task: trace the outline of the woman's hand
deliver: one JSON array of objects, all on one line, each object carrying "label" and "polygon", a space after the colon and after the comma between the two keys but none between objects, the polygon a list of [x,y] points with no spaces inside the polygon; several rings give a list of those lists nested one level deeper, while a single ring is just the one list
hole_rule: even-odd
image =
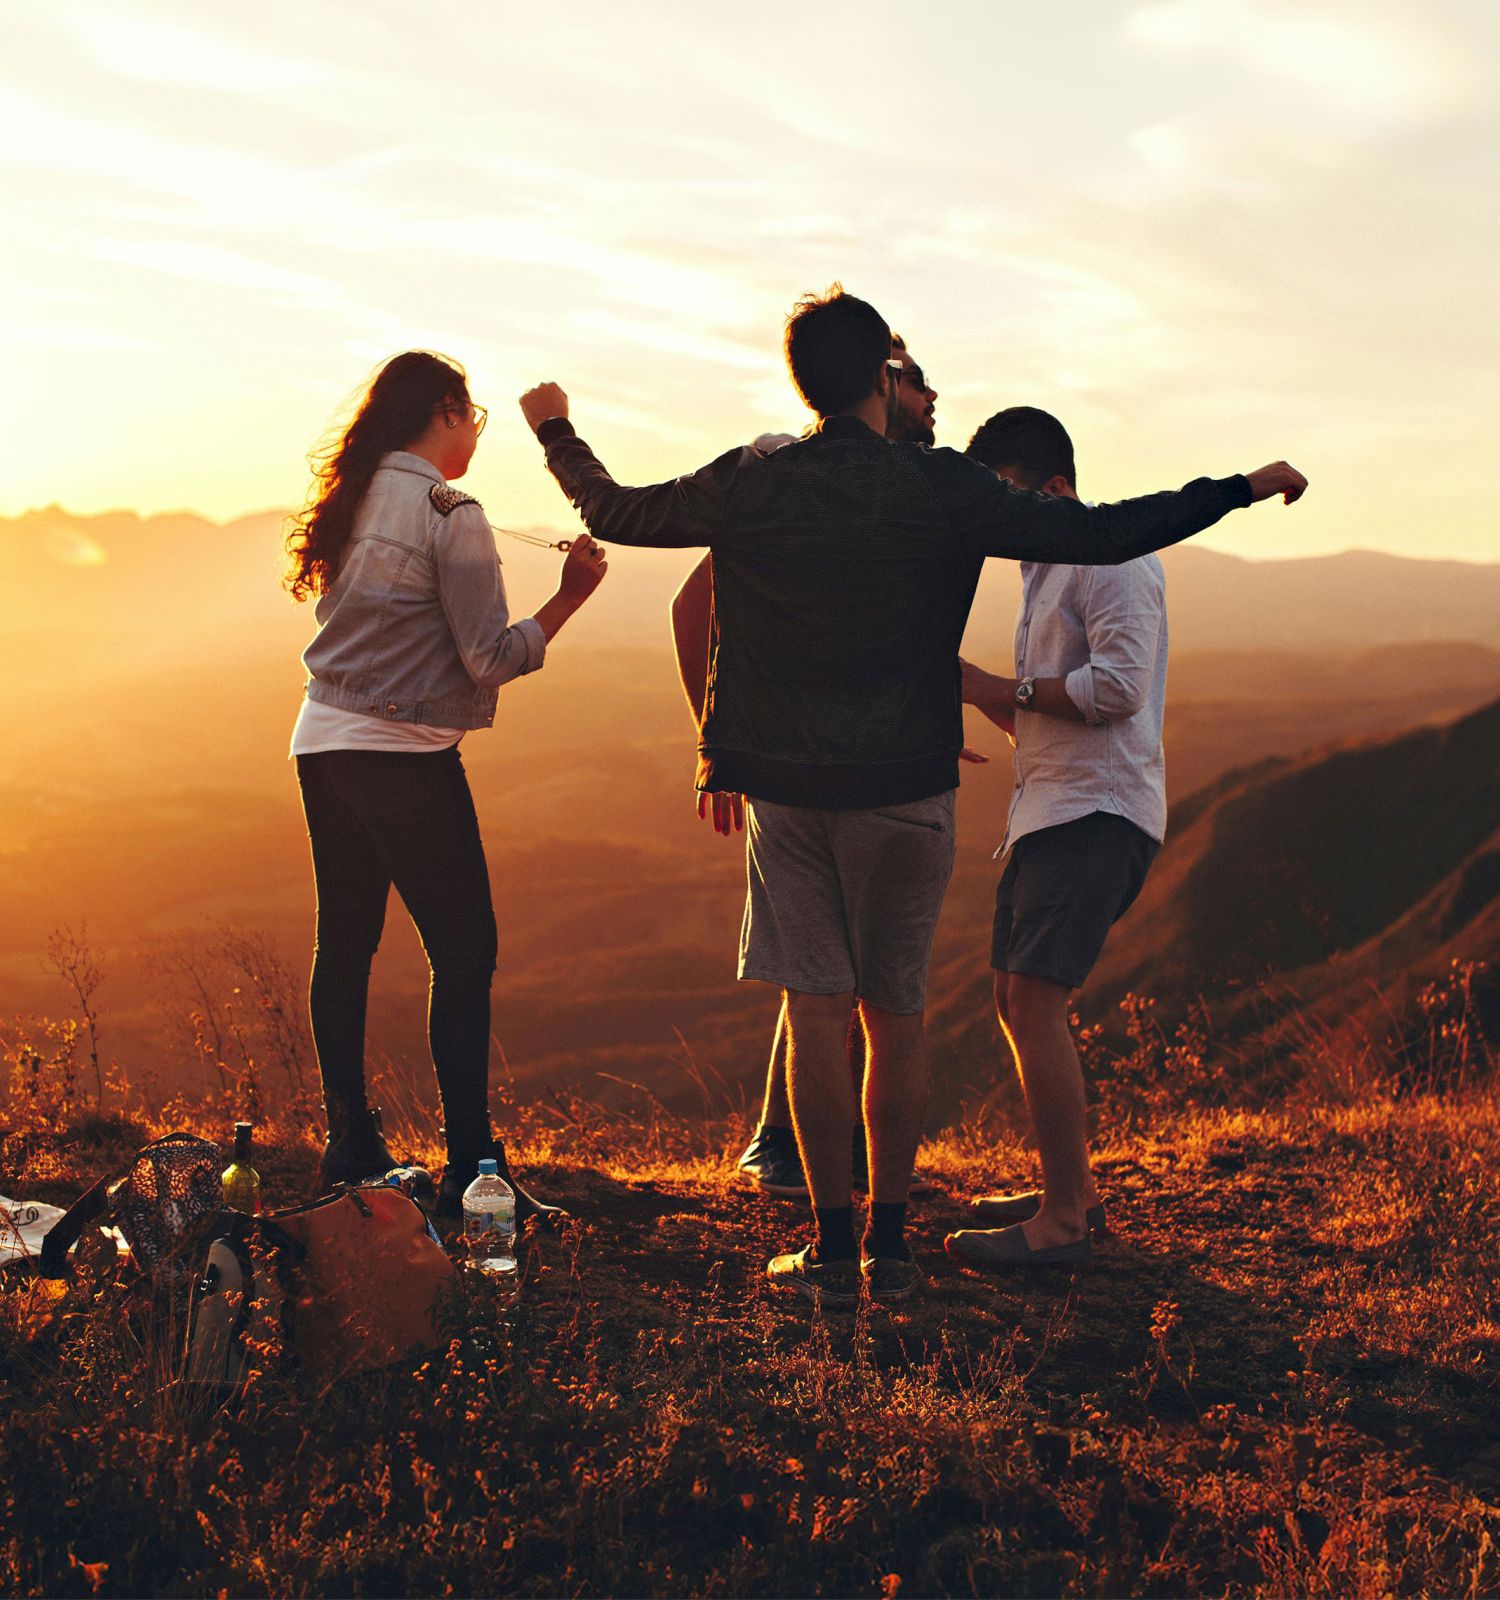
[{"label": "woman's hand", "polygon": [[570,547],[562,565],[558,594],[574,607],[582,605],[598,587],[606,574],[608,565],[606,551],[585,532],[570,540]]},{"label": "woman's hand", "polygon": [[548,641],[552,640],[563,625],[587,600],[597,588],[607,572],[606,552],[586,532],[570,539],[568,552],[563,562],[557,592],[539,607],[534,617]]}]

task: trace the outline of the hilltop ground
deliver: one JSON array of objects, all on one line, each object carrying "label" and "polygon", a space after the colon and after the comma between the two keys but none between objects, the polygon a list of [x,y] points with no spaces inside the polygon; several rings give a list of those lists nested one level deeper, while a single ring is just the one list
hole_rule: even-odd
[{"label": "hilltop ground", "polygon": [[[1116,1231],[1089,1274],[1003,1281],[956,1272],[940,1248],[972,1188],[1028,1180],[1031,1159],[999,1122],[945,1134],[922,1153],[944,1191],[914,1205],[914,1241],[931,1286],[910,1308],[825,1317],[766,1291],[765,1258],[800,1235],[806,1213],[735,1187],[728,1166],[744,1124],[649,1117],[630,1126],[574,1103],[526,1119],[521,1139],[544,1191],[570,1200],[582,1221],[528,1245],[522,1303],[506,1324],[476,1284],[461,1318],[470,1334],[414,1373],[355,1380],[313,1396],[272,1375],[217,1414],[160,1385],[162,1356],[137,1321],[85,1300],[46,1337],[27,1344],[18,1330],[24,1285],[0,1295],[0,1587],[12,1594],[1119,1594],[1480,1595],[1500,1590],[1500,1333],[1494,1272],[1500,1128],[1495,1088],[1486,1083],[1397,1099],[1385,1088],[1252,1110],[1164,1108],[1115,1120],[1101,1143],[1101,1173]],[[11,1118],[3,1167],[30,1197],[63,1201],[158,1128],[87,1117],[28,1127]],[[313,1172],[310,1135],[271,1127],[261,1160],[268,1206],[300,1199]]]}]

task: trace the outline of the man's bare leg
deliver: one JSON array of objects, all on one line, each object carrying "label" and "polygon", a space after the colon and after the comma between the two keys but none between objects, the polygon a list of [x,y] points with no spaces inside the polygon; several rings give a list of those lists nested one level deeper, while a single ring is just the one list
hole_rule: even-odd
[{"label": "man's bare leg", "polygon": [[789,1041],[789,1087],[791,1108],[799,1149],[819,1226],[819,1257],[852,1255],[852,1138],[856,1104],[845,1049],[854,994],[814,995],[787,990],[785,996]]},{"label": "man's bare leg", "polygon": [[788,1034],[787,1007],[784,999],[778,1015],[767,1072],[760,1121],[760,1126],[791,1129],[793,1124],[788,1088]]},{"label": "man's bare leg", "polygon": [[900,1015],[860,1002],[860,1014],[865,1029],[868,1049],[863,1108],[869,1154],[871,1200],[875,1203],[904,1203],[907,1199],[912,1170],[928,1102],[930,1071],[925,1043],[924,1014]]},{"label": "man's bare leg", "polygon": [[1069,989],[1061,983],[1028,974],[996,974],[997,1010],[1017,1064],[1042,1167],[1044,1185],[1040,1211],[1023,1226],[1028,1243],[1036,1250],[1074,1241],[1086,1237],[1085,1211],[1099,1201],[1089,1164],[1083,1075],[1068,1023]]}]

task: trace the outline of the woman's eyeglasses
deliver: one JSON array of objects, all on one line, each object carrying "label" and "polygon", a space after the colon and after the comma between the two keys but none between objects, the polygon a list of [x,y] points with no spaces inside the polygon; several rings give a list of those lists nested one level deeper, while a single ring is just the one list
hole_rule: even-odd
[{"label": "woman's eyeglasses", "polygon": [[466,407],[452,406],[444,408],[444,414],[450,416],[465,417],[471,414],[475,428],[476,437],[483,432],[488,416],[487,408],[472,403]]}]

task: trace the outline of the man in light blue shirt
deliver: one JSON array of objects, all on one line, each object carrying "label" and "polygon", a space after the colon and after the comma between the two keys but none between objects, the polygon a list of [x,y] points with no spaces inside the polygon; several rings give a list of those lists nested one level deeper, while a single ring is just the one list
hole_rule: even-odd
[{"label": "man in light blue shirt", "polygon": [[[1162,734],[1168,645],[1163,568],[1154,554],[1109,567],[1022,563],[1023,600],[1016,633],[1014,679],[964,664],[964,698],[1010,734],[1016,745],[1016,781],[1001,852],[1010,856],[997,893],[992,952],[997,1010],[1022,1080],[1043,1170],[1044,1190],[983,1197],[973,1203],[976,1222],[994,1225],[957,1232],[946,1241],[950,1252],[966,1264],[990,1269],[1091,1260],[1091,1235],[1105,1230],[1103,1210],[1088,1163],[1083,1078],[1068,1023],[1072,992],[1086,980],[1114,923],[1137,897],[1165,831],[1166,807]],[[1034,407],[1013,407],[992,417],[976,434],[967,451],[1016,486],[1077,500],[1073,446],[1061,422]]]}]

